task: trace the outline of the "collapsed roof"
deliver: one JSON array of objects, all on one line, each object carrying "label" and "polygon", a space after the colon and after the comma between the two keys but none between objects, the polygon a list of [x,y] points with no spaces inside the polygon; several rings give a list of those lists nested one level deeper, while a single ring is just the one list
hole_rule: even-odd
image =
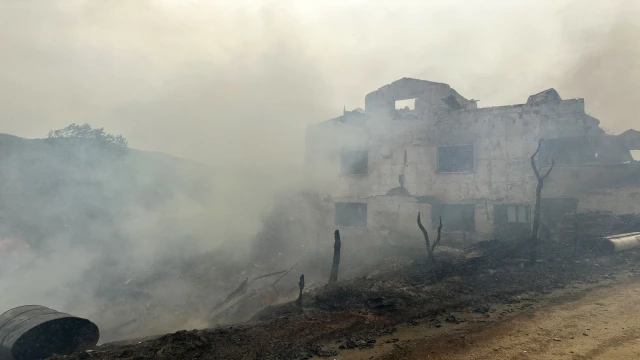
[{"label": "collapsed roof", "polygon": [[528,105],[539,105],[545,103],[552,102],[561,101],[562,99],[559,94],[555,89],[551,88],[538,93],[531,95],[528,99],[526,103]]}]

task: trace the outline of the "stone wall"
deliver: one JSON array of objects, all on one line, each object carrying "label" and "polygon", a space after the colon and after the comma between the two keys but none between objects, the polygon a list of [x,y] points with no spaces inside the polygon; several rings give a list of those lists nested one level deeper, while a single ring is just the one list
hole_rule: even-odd
[{"label": "stone wall", "polygon": [[[494,231],[494,204],[518,204],[533,205],[536,181],[530,166],[530,156],[535,150],[539,139],[586,136],[592,125],[585,114],[583,99],[575,99],[541,103],[475,109],[475,103],[465,99],[447,85],[403,78],[366,96],[366,121],[352,121],[348,115],[311,127],[307,135],[308,178],[322,191],[331,194],[336,201],[355,202],[366,202],[368,206],[367,227],[374,229],[392,228],[409,236],[421,237],[414,220],[418,211],[434,212],[433,204],[469,204],[475,207],[475,229],[473,234],[453,234],[445,228],[448,237],[453,241],[463,236],[476,240],[492,238]],[[593,182],[607,183],[606,171],[594,168],[587,170],[559,166],[553,172],[544,189],[544,197],[581,197],[575,179],[582,176],[584,188],[594,188]],[[471,145],[473,149],[473,171],[459,173],[443,173],[438,171],[438,146]],[[364,175],[340,175],[340,153],[349,150],[368,150],[368,173]],[[393,101],[416,97],[417,117],[403,118],[394,113]],[[400,186],[399,175],[404,177],[404,186],[410,197],[384,196],[391,190]],[[586,198],[586,207],[606,203],[593,194]],[[431,216],[422,216],[430,223],[426,227],[434,232]],[[431,199],[426,205],[419,199],[426,196]],[[447,97],[454,98],[453,109],[450,100],[442,101]]]}]

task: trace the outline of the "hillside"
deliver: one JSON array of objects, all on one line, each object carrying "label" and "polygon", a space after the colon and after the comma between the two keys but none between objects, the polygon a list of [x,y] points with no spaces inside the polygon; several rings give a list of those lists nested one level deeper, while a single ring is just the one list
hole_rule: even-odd
[{"label": "hillside", "polygon": [[205,166],[189,161],[172,157],[164,154],[130,149],[125,154],[115,155],[92,145],[60,140],[53,142],[42,139],[29,140],[6,134],[0,134],[0,238],[16,238],[26,241],[33,248],[46,247],[50,240],[58,236],[68,237],[72,242],[91,243],[118,236],[112,227],[118,220],[136,210],[157,211],[166,203],[179,197],[201,204],[210,196],[208,170]]},{"label": "hillside", "polygon": [[206,255],[202,250],[212,250],[212,229],[213,179],[211,169],[201,164],[159,153],[128,149],[124,152],[101,147],[93,143],[68,140],[25,139],[0,133],[0,285],[4,290],[0,295],[0,312],[25,304],[39,304],[59,310],[94,319],[100,326],[105,338],[109,338],[111,329],[130,319],[132,313],[145,308],[149,294],[165,293],[153,297],[157,309],[174,308],[183,298],[167,293],[165,289],[198,289],[196,284],[180,279],[185,272],[192,271],[189,264],[195,256]]}]

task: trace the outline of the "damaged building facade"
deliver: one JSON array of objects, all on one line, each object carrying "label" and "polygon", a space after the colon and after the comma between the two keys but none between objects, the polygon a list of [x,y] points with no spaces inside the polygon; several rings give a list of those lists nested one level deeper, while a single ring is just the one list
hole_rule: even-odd
[{"label": "damaged building facade", "polygon": [[555,161],[556,165],[543,190],[543,228],[551,234],[561,232],[561,220],[571,214],[590,213],[632,215],[640,213],[640,164],[631,156],[631,150],[640,149],[640,132],[630,130],[618,136],[606,134],[599,126],[599,121],[585,113],[584,99],[563,99],[553,88],[530,96],[524,104],[479,108],[475,100],[466,99],[447,84],[403,78],[365,95],[365,110],[344,111],[343,116],[308,127],[306,142],[307,174],[319,191],[327,195],[327,205],[331,213],[326,222],[349,236],[366,237],[373,242],[392,242],[413,241],[421,236],[415,218],[420,211],[424,225],[434,231],[441,216],[443,224],[443,243],[462,245],[476,241],[498,238],[520,238],[529,234],[533,215],[536,179],[531,169],[530,159],[540,139],[544,139],[538,161],[543,173]]}]

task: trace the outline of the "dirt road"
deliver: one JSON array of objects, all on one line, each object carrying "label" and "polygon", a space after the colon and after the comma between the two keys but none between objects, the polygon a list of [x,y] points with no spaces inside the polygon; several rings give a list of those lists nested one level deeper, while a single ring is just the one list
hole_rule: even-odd
[{"label": "dirt road", "polygon": [[599,289],[588,294],[582,299],[540,309],[530,317],[513,319],[503,326],[496,329],[487,329],[470,338],[476,345],[447,358],[451,359],[635,359],[640,359],[640,284],[632,284]]},{"label": "dirt road", "polygon": [[630,281],[624,284],[601,286],[584,293],[577,289],[570,293],[560,292],[545,302],[532,308],[530,312],[516,315],[510,319],[483,325],[451,326],[446,336],[434,336],[431,329],[419,326],[401,329],[394,335],[395,341],[392,348],[381,346],[370,351],[345,353],[335,359],[363,359],[391,360],[398,359],[440,359],[457,360],[490,359],[640,359],[640,283]]}]

